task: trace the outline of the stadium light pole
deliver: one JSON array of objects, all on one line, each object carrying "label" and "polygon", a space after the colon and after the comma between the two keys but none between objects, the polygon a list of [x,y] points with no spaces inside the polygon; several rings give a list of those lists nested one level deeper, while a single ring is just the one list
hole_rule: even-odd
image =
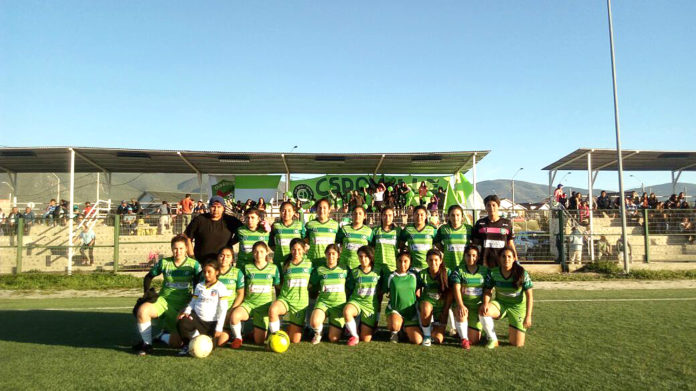
[{"label": "stadium light pole", "polygon": [[8,186],[11,190],[9,197],[10,203],[12,203],[12,195],[14,194],[15,190],[15,188],[9,183],[5,181],[1,181],[0,183],[2,183]]},{"label": "stadium light pole", "polygon": [[629,175],[629,176],[635,179],[639,182],[641,183],[641,189],[644,194],[645,191],[644,182],[639,178],[632,174]]},{"label": "stadium light pole", "polygon": [[56,202],[59,203],[60,201],[60,178],[54,173],[49,173],[52,175],[56,178],[57,182],[57,186],[56,191],[57,191],[56,196]]},{"label": "stadium light pole", "polygon": [[570,171],[568,171],[559,181],[559,182],[557,183],[562,184],[566,177],[570,175],[571,174],[573,173]]},{"label": "stadium light pole", "polygon": [[624,272],[628,274],[630,270],[629,261],[627,231],[627,227],[625,198],[623,178],[623,171],[622,152],[620,136],[620,125],[618,100],[616,74],[615,57],[613,34],[613,27],[611,7],[611,0],[607,0],[607,6],[610,48],[612,73],[613,96],[615,124],[616,144],[618,168],[618,174],[620,198],[622,233],[623,250]]},{"label": "stadium light pole", "polygon": [[525,168],[522,167],[518,169],[512,177],[511,180],[512,203],[513,212],[515,208],[515,184],[514,180],[517,175]]}]

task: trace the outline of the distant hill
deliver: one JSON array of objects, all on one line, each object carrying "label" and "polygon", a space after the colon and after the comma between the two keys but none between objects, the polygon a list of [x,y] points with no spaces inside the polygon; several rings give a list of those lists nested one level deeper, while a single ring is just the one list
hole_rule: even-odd
[{"label": "distant hill", "polygon": [[[116,202],[125,199],[138,198],[144,191],[180,192],[182,196],[186,193],[192,193],[196,198],[199,191],[196,175],[190,174],[113,174],[110,198]],[[39,202],[43,203],[56,196],[56,177],[51,174],[19,174],[18,202]],[[515,201],[520,202],[539,202],[548,197],[548,185],[515,180]],[[76,174],[75,185],[75,202],[94,201],[96,196],[96,184],[97,174]],[[480,181],[477,185],[477,190],[484,197],[489,194],[496,194],[502,198],[512,198],[510,180],[506,179]],[[660,196],[669,196],[672,192],[671,182],[658,185],[646,187],[646,191],[655,193]],[[60,198],[68,199],[68,186],[69,176],[65,174],[57,174],[61,182],[61,189]],[[678,183],[677,192],[684,191],[690,195],[696,194],[696,184],[686,183]],[[6,198],[9,192],[9,187],[0,183],[0,198]],[[110,197],[105,192],[104,178],[102,174],[101,178],[101,199]],[[566,192],[577,191],[586,194],[588,189],[566,187]],[[203,179],[204,194],[209,179],[204,174]],[[601,189],[595,189],[594,194],[598,195]],[[640,188],[628,189],[641,192]]]}]

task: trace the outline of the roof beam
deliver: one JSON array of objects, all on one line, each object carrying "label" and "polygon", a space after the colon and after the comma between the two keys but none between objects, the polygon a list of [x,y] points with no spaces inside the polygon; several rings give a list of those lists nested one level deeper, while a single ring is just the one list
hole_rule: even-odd
[{"label": "roof beam", "polygon": [[0,165],[0,170],[2,170],[6,172],[6,173],[10,175],[14,174],[14,171],[11,170],[5,167],[1,166]]},{"label": "roof beam", "polygon": [[588,153],[594,152],[594,149],[592,149],[568,161],[563,163],[555,168],[557,170],[561,169],[561,168],[574,162],[585,157]]},{"label": "roof beam", "polygon": [[472,154],[470,158],[467,161],[467,162],[457,169],[453,174],[456,174],[464,169],[471,163],[476,155],[477,154]]},{"label": "roof beam", "polygon": [[674,171],[678,171],[680,172],[686,169],[696,166],[696,163],[692,163],[692,164],[687,165],[677,169]]},{"label": "roof beam", "polygon": [[285,154],[281,154],[282,161],[284,165],[287,174],[291,173],[289,167],[287,163]]},{"label": "roof beam", "polygon": [[200,170],[189,161],[181,152],[177,151],[176,153],[196,174],[201,175],[201,174]]},{"label": "roof beam", "polygon": [[[615,164],[618,162],[618,159],[615,159],[615,160],[595,168],[595,171],[598,171]],[[635,151],[621,158],[624,160],[627,159],[635,155],[640,153],[640,151]]]},{"label": "roof beam", "polygon": [[98,164],[91,159],[87,157],[83,154],[77,150],[73,148],[72,150],[74,151],[75,155],[79,157],[84,160],[91,165],[106,173],[110,171]]},{"label": "roof beam", "polygon": [[382,154],[380,159],[373,173],[373,176],[375,176],[381,167],[384,160],[385,160],[386,154]]}]

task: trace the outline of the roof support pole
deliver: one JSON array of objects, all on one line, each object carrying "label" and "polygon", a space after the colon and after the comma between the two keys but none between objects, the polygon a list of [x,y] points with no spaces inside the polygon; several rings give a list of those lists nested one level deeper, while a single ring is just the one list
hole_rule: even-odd
[{"label": "roof support pole", "polygon": [[593,194],[593,187],[594,181],[592,177],[592,153],[588,153],[587,158],[588,189],[589,220],[589,252],[590,258],[593,263],[595,259],[594,248],[594,239],[593,235],[594,231],[593,226],[593,209],[594,205]]},{"label": "roof support pole", "polygon": [[619,188],[621,200],[622,238],[624,249],[623,253],[624,269],[625,273],[629,273],[630,269],[629,262],[629,247],[627,236],[626,210],[623,177],[623,168],[622,153],[620,135],[620,125],[617,88],[615,58],[613,36],[613,26],[611,10],[611,0],[607,0],[608,21],[612,72],[614,111],[615,122],[616,144],[618,167],[618,172]]},{"label": "roof support pole", "polygon": [[373,180],[374,180],[377,173],[381,167],[386,156],[385,154],[382,154],[380,159],[373,173]]},{"label": "roof support pole", "polygon": [[202,179],[202,175],[199,171],[197,174],[197,180],[199,188],[199,199],[204,199],[203,194]]},{"label": "roof support pole", "polygon": [[70,176],[69,185],[69,207],[68,214],[69,218],[68,227],[68,253],[67,274],[72,275],[72,269],[74,250],[73,246],[74,236],[74,219],[75,215],[73,210],[74,206],[74,196],[75,174],[75,151],[69,147]]},{"label": "roof support pole", "polygon": [[106,191],[108,195],[109,198],[107,199],[111,200],[111,191],[112,179],[112,175],[110,172],[106,172],[108,173],[105,173],[106,185]]},{"label": "roof support pole", "polygon": [[285,154],[281,154],[281,156],[284,166],[286,170],[285,185],[285,190],[286,194],[289,191],[290,187],[290,170],[285,157]]},{"label": "roof support pole", "polygon": [[17,173],[3,167],[2,168],[3,170],[7,172],[9,178],[11,190],[10,197],[10,202],[13,207],[17,206],[16,202],[17,190]]},{"label": "roof support pole", "polygon": [[181,152],[177,151],[177,155],[196,173],[197,177],[197,181],[199,188],[199,199],[203,199],[202,177],[202,174],[198,168],[184,156]]},{"label": "roof support pole", "polygon": [[599,171],[600,170],[595,170],[592,175],[592,184],[594,185],[595,182],[597,178]]},{"label": "roof support pole", "polygon": [[[682,172],[681,170],[677,171],[673,171],[671,172],[672,180],[672,193],[676,194],[677,192],[677,185]],[[676,173],[676,177],[675,175]]]},{"label": "roof support pole", "polygon": [[549,200],[548,204],[550,210],[552,205],[554,192],[553,185],[557,172],[557,171],[558,170],[554,169],[553,170],[549,170],[549,180],[548,184]]},{"label": "roof support pole", "polygon": [[[480,208],[477,204],[477,172],[476,168],[477,158],[477,153],[474,153],[472,157],[472,161],[473,183],[473,205],[474,209]],[[476,219],[476,215],[474,215],[474,222]]]}]

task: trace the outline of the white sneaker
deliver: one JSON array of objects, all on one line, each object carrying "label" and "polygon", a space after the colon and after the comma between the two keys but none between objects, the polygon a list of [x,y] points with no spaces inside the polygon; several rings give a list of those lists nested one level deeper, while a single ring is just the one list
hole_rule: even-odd
[{"label": "white sneaker", "polygon": [[399,338],[398,333],[392,333],[390,337],[389,341],[393,343],[397,343],[399,342]]},{"label": "white sneaker", "polygon": [[429,347],[431,346],[432,342],[432,341],[431,337],[425,337],[422,342],[422,346]]},{"label": "white sneaker", "polygon": [[310,342],[314,345],[318,344],[320,343],[322,338],[321,334],[315,334]]},{"label": "white sneaker", "polygon": [[185,356],[189,355],[189,348],[187,344],[186,344],[179,350],[178,355],[179,356]]}]

